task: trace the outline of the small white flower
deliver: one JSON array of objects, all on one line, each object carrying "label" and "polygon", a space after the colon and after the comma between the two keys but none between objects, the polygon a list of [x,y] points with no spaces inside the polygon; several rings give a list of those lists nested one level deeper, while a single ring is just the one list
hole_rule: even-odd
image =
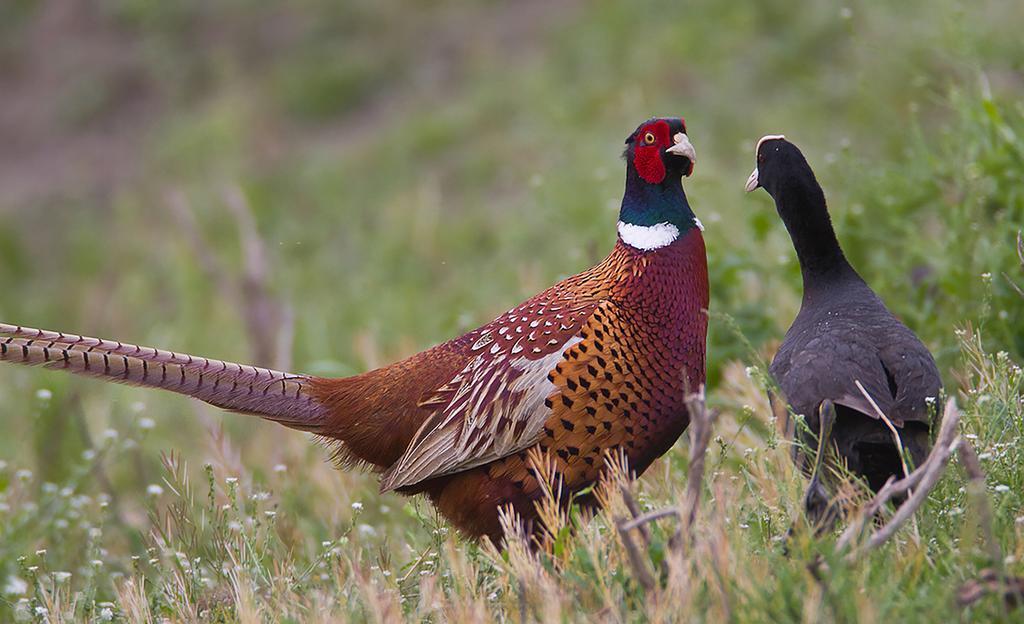
[{"label": "small white flower", "polygon": [[228,528],[233,531],[239,532],[243,529],[242,524],[235,520],[228,523]]},{"label": "small white flower", "polygon": [[34,610],[35,614],[40,617],[45,616],[48,614],[48,609],[45,607],[41,606],[37,606]]},{"label": "small white flower", "polygon": [[43,388],[36,391],[36,398],[41,401],[49,401],[52,397],[52,392],[48,389]]},{"label": "small white flower", "polygon": [[55,483],[49,482],[43,483],[42,489],[44,493],[50,494],[57,493],[58,487]]},{"label": "small white flower", "polygon": [[24,595],[27,591],[28,587],[28,583],[24,580],[14,575],[9,575],[6,584],[4,585],[3,592],[6,595]]},{"label": "small white flower", "polygon": [[152,430],[155,426],[155,422],[152,418],[144,417],[139,420],[138,423],[139,428],[145,430]]},{"label": "small white flower", "polygon": [[362,503],[357,501],[352,503],[351,506],[352,509],[358,511],[363,509],[363,505]]},{"label": "small white flower", "polygon": [[102,435],[105,439],[109,440],[113,440],[118,438],[119,434],[114,428],[109,428],[104,431]]},{"label": "small white flower", "polygon": [[276,516],[276,511],[268,510],[263,512],[266,517],[272,518]]},{"label": "small white flower", "polygon": [[273,468],[274,473],[283,473],[287,471],[287,466],[282,463],[278,463],[280,464],[276,464]]},{"label": "small white flower", "polygon": [[151,484],[147,486],[147,494],[156,497],[162,495],[164,489],[160,485],[156,484]]},{"label": "small white flower", "polygon": [[230,485],[234,485],[238,482],[238,478],[236,477],[227,477],[225,480],[226,483]]},{"label": "small white flower", "polygon": [[86,461],[92,461],[96,456],[96,451],[92,449],[87,449],[82,452],[82,458]]},{"label": "small white flower", "polygon": [[27,598],[20,598],[15,606],[14,619],[19,622],[29,621],[32,616],[29,607],[31,607]]},{"label": "small white flower", "polygon": [[35,551],[35,555],[41,557],[46,555],[47,551],[46,549],[40,549]]},{"label": "small white flower", "polygon": [[140,413],[145,410],[146,406],[144,402],[138,401],[131,403],[130,409],[135,413]]},{"label": "small white flower", "polygon": [[114,616],[113,610],[109,607],[105,607],[101,609],[99,616],[101,620],[106,621],[112,621]]},{"label": "small white flower", "polygon": [[90,562],[93,567],[98,568],[102,567],[103,565],[103,561],[101,560],[95,559]]},{"label": "small white flower", "polygon": [[357,528],[361,536],[366,537],[371,537],[376,536],[377,532],[375,528],[367,524],[360,524]]},{"label": "small white flower", "polygon": [[1007,492],[1010,490],[1010,486],[1003,484],[999,484],[994,487],[994,491],[1002,493]]},{"label": "small white flower", "polygon": [[67,582],[71,578],[72,574],[71,572],[63,571],[55,571],[52,575],[56,583],[62,583]]}]

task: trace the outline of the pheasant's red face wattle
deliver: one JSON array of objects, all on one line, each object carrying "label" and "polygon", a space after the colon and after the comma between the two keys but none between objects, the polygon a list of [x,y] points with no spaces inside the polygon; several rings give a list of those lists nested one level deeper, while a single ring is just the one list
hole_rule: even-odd
[{"label": "pheasant's red face wattle", "polygon": [[663,120],[659,120],[640,129],[636,136],[636,144],[633,163],[636,170],[642,179],[652,184],[660,184],[666,176],[666,169],[660,152],[672,145],[671,131],[667,122]]}]

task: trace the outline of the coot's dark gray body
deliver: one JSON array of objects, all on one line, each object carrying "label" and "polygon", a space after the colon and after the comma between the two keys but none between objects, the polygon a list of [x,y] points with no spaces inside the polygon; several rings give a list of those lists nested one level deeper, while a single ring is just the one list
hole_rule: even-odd
[{"label": "coot's dark gray body", "polygon": [[827,289],[805,298],[801,309],[772,362],[770,372],[782,390],[794,412],[806,416],[815,437],[819,433],[818,408],[826,398],[835,404],[837,416],[832,437],[852,472],[863,475],[874,489],[879,488],[891,474],[900,475],[901,466],[891,432],[857,386],[858,380],[882,413],[901,429],[900,436],[916,466],[923,461],[929,450],[929,431],[942,382],[932,356],[911,330],[894,317],[864,281],[852,269]]},{"label": "coot's dark gray body", "polygon": [[[942,383],[932,355],[911,330],[897,320],[846,260],[833,230],[822,191],[800,150],[782,137],[764,137],[757,146],[757,167],[748,182],[747,190],[764,187],[775,200],[778,212],[791,236],[800,262],[804,288],[802,306],[769,369],[795,413],[804,415],[813,434],[804,436],[804,441],[813,448],[819,432],[819,409],[830,402],[836,409],[830,438],[855,474],[862,475],[876,491],[891,476],[902,476],[901,462],[891,431],[878,415],[879,410],[898,428],[901,440],[916,465],[922,463],[930,449],[930,431]],[[857,386],[858,380],[877,406],[877,411]]]}]

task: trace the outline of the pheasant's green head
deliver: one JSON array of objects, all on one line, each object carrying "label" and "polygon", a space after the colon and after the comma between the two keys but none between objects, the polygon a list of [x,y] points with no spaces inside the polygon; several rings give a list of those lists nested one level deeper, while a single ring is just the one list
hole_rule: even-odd
[{"label": "pheasant's green head", "polygon": [[666,246],[678,239],[681,232],[700,225],[690,209],[680,179],[693,173],[696,157],[695,150],[688,137],[685,123],[682,118],[653,118],[641,124],[626,140],[625,158],[627,165],[625,191],[620,212],[619,234],[623,241],[632,246],[647,251]]}]

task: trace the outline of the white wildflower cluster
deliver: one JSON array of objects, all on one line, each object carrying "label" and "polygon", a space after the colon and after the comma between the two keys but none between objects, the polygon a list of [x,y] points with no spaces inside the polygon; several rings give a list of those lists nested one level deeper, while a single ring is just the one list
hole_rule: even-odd
[{"label": "white wildflower cluster", "polygon": [[18,596],[26,594],[28,590],[28,582],[14,575],[9,575],[3,589],[3,595]]},{"label": "white wildflower cluster", "polygon": [[20,598],[15,605],[14,612],[14,617],[15,621],[22,622],[29,621],[32,617],[30,606],[30,601],[26,598]]}]

